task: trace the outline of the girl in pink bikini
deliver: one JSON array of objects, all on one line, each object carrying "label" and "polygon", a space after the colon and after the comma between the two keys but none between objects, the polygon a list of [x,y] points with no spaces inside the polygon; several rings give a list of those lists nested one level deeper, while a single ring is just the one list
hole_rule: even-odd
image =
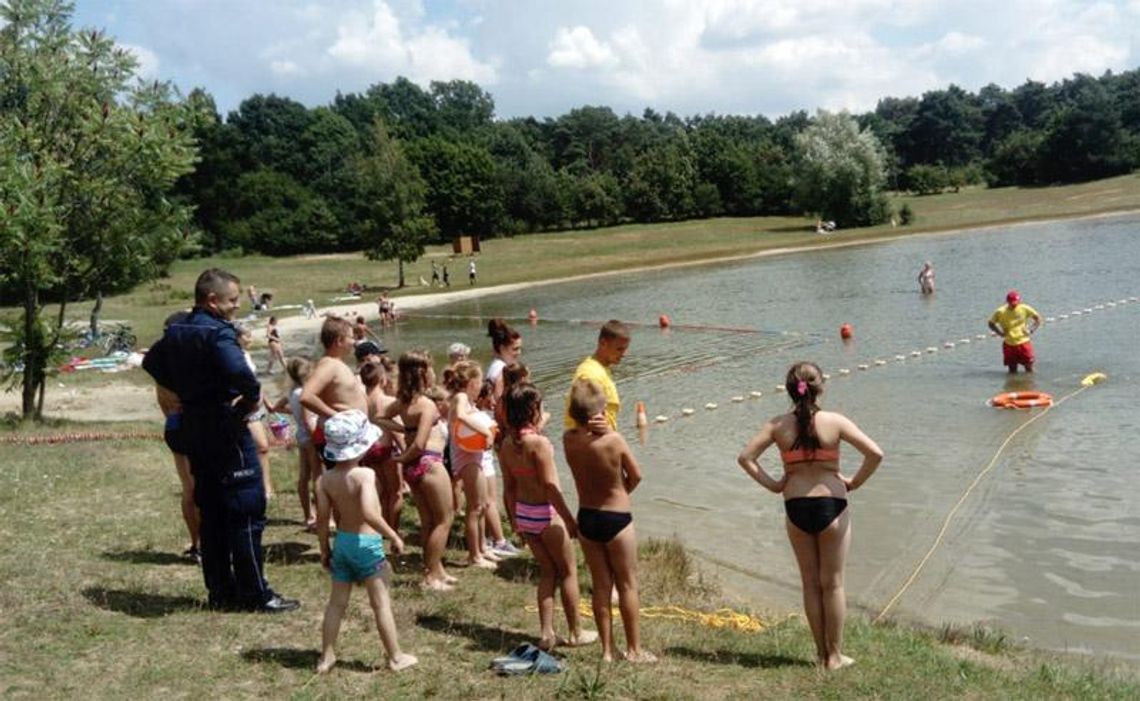
[{"label": "girl in pink bikini", "polygon": [[[751,478],[770,491],[783,494],[787,519],[786,528],[800,570],[805,611],[816,644],[817,662],[832,671],[851,664],[855,661],[841,652],[846,603],[843,581],[845,559],[851,540],[850,513],[847,509],[847,494],[859,487],[875,472],[883,457],[882,449],[850,420],[839,413],[820,411],[817,401],[823,391],[823,374],[815,363],[801,362],[792,366],[787,373],[785,388],[793,403],[793,411],[767,421],[739,455],[738,462]],[[846,441],[863,455],[862,465],[851,479],[839,471],[839,443]],[[777,481],[758,463],[759,456],[773,444],[779,449],[784,467],[783,474]]]},{"label": "girl in pink bikini", "polygon": [[[443,591],[452,589],[457,580],[446,572],[443,565],[443,556],[453,517],[450,477],[441,459],[446,441],[437,405],[424,394],[435,383],[431,357],[427,351],[409,351],[400,356],[398,363],[399,378],[396,400],[387,407],[377,422],[385,431],[404,432],[407,448],[394,459],[402,468],[404,478],[411,488],[415,504],[420,517],[420,528],[425,570],[422,586],[427,589]],[[403,423],[393,421],[398,415]]]},{"label": "girl in pink bikini", "polygon": [[[523,535],[541,569],[537,594],[541,633],[539,647],[547,651],[557,644],[576,646],[597,640],[597,632],[582,630],[578,611],[580,599],[575,554],[570,540],[577,537],[576,523],[562,495],[554,462],[552,444],[535,428],[542,417],[542,394],[533,384],[523,383],[511,389],[505,397],[507,433],[499,453],[504,482],[504,504],[515,532]],[[553,629],[555,587],[560,588],[562,604],[570,633],[569,638],[558,638]]]}]

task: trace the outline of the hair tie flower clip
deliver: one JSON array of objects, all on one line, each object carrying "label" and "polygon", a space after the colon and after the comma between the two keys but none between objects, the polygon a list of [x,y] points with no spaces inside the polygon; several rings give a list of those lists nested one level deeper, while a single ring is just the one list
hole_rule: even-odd
[{"label": "hair tie flower clip", "polygon": [[808,385],[804,380],[800,380],[796,387],[797,392],[799,396],[803,396],[806,394]]}]

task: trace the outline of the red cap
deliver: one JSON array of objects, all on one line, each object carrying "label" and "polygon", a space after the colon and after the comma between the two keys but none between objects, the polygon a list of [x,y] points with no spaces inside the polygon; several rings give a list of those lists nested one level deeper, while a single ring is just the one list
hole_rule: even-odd
[{"label": "red cap", "polygon": [[1017,290],[1010,290],[1006,296],[1006,300],[1009,304],[1014,305],[1020,303],[1021,297]]}]

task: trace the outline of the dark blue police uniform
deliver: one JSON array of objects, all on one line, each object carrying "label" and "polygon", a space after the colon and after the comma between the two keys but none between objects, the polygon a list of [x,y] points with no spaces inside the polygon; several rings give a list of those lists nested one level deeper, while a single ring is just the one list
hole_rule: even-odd
[{"label": "dark blue police uniform", "polygon": [[[247,427],[244,414],[260,396],[260,384],[247,363],[232,324],[196,307],[186,318],[170,325],[162,338],[147,352],[142,366],[162,386],[178,394],[182,404],[182,439],[195,481],[194,497],[201,514],[200,545],[202,568],[211,607],[257,609],[276,597],[264,578],[261,540],[265,524],[266,497],[255,443]],[[234,401],[240,397],[244,400],[235,408]]]}]

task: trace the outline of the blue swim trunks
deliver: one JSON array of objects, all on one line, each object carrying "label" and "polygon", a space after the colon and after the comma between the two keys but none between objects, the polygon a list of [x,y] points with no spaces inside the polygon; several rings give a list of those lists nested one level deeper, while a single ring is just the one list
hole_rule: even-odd
[{"label": "blue swim trunks", "polygon": [[385,559],[382,537],[378,534],[365,534],[337,531],[334,540],[331,567],[333,581],[348,583],[361,582],[381,572]]}]

